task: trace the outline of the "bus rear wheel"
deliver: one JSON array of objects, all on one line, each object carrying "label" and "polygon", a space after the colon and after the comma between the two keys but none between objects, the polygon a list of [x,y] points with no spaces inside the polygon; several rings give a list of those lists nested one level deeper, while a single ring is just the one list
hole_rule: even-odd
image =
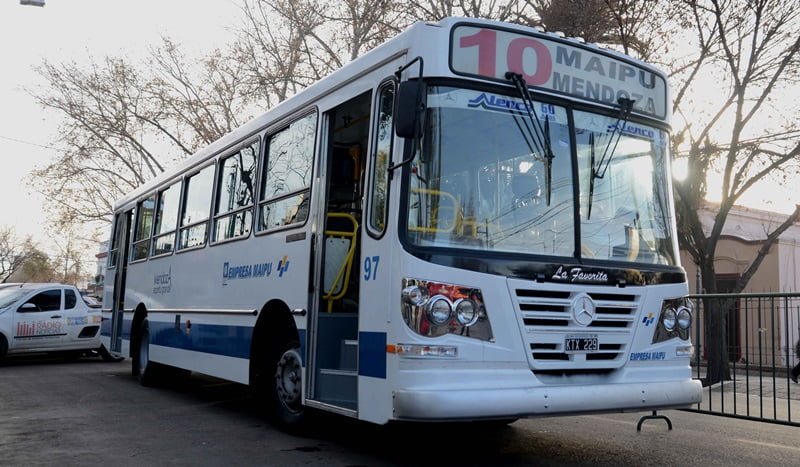
[{"label": "bus rear wheel", "polygon": [[306,419],[306,411],[302,403],[302,358],[300,354],[300,348],[298,342],[291,342],[284,346],[282,353],[275,363],[273,375],[273,387],[271,392],[273,413],[277,420],[286,428],[299,428]]}]

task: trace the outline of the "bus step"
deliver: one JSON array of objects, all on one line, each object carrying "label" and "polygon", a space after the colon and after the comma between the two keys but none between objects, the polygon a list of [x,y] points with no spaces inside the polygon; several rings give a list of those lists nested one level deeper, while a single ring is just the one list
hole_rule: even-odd
[{"label": "bus step", "polygon": [[339,369],[357,371],[358,344],[358,341],[356,340],[345,339],[341,341]]},{"label": "bus step", "polygon": [[329,369],[320,369],[317,382],[315,394],[315,399],[336,406],[357,409],[357,372],[353,370]]}]

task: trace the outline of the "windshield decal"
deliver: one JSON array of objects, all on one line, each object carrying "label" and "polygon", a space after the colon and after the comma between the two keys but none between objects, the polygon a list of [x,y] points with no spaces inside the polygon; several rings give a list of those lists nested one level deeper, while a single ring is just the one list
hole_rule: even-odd
[{"label": "windshield decal", "polygon": [[613,123],[608,125],[607,131],[610,132],[618,131],[624,134],[629,135],[646,138],[650,140],[654,140],[656,136],[656,133],[653,129],[634,124],[628,122],[623,125],[622,122],[615,124]]}]

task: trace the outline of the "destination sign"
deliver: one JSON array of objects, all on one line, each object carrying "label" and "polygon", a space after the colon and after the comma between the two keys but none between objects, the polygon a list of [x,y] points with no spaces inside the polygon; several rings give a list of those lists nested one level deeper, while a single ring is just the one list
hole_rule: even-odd
[{"label": "destination sign", "polygon": [[521,74],[530,87],[572,96],[589,101],[616,106],[619,98],[634,99],[633,112],[665,120],[667,113],[667,86],[663,77],[637,64],[550,38],[478,26],[461,25],[455,27],[452,34],[450,66],[453,72],[463,74],[506,80],[505,74],[509,71]]}]

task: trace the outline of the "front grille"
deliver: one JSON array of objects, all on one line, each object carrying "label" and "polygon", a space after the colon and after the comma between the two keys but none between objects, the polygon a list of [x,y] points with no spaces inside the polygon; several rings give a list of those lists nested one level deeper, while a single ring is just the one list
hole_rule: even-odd
[{"label": "front grille", "polygon": [[[509,284],[529,351],[530,360],[532,370],[563,372],[579,372],[615,369],[622,366],[633,336],[635,321],[640,304],[641,296],[626,289],[616,293],[608,287],[598,286],[586,286],[581,291],[568,290],[567,286],[548,284],[549,290],[538,290],[531,288],[532,283],[509,279]],[[578,294],[586,292],[595,304],[595,317],[588,325],[580,325],[572,314],[572,303]],[[598,339],[598,350],[586,353],[569,353],[564,350],[567,336],[583,336],[596,335]]]}]

